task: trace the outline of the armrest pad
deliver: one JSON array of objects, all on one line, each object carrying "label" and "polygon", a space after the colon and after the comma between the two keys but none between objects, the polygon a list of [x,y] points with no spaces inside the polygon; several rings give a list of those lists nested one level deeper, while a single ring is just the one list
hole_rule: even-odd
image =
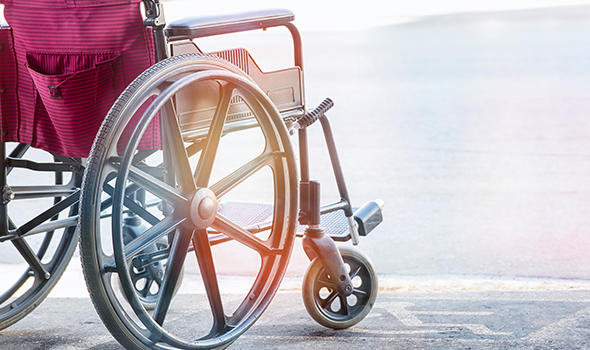
[{"label": "armrest pad", "polygon": [[168,25],[166,31],[170,40],[191,39],[201,37],[217,35],[265,28],[285,25],[294,20],[294,15],[291,11],[282,9],[269,10],[249,12],[228,15],[201,17],[194,17],[182,19],[173,22]]}]

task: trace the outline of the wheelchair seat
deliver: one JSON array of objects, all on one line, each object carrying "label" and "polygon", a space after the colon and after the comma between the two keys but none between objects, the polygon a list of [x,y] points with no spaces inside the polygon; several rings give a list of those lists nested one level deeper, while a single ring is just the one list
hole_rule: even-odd
[{"label": "wheelchair seat", "polygon": [[291,11],[282,9],[273,9],[271,10],[257,11],[217,16],[199,17],[193,17],[177,20],[170,23],[167,27],[167,34],[170,40],[177,40],[197,38],[231,33],[286,25],[294,20],[294,15]]}]

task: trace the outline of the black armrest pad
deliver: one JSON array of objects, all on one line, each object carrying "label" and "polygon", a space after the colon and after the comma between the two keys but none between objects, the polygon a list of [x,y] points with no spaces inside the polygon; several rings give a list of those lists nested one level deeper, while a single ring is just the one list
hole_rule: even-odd
[{"label": "black armrest pad", "polygon": [[244,31],[252,30],[285,25],[294,20],[294,15],[291,11],[282,9],[269,10],[249,12],[227,15],[203,17],[194,17],[182,19],[173,22],[168,25],[166,31],[170,40],[188,39]]}]

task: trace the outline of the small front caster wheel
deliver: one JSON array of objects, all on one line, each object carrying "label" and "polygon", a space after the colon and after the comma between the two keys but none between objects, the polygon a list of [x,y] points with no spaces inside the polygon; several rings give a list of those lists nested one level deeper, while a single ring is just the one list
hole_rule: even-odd
[{"label": "small front caster wheel", "polygon": [[311,317],[320,324],[326,327],[334,329],[344,329],[352,326],[364,319],[374,305],[378,289],[378,282],[376,272],[370,260],[357,250],[346,247],[340,247],[339,250],[353,284],[353,293],[347,297],[338,293],[334,281],[318,256],[313,260],[305,274],[302,291],[304,304]]}]

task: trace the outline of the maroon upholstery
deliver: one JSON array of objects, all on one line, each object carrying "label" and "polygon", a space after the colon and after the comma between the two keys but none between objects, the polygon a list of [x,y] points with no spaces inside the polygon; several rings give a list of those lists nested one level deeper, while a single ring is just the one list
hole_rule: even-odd
[{"label": "maroon upholstery", "polygon": [[[26,143],[53,153],[74,157],[87,157],[98,129],[109,109],[117,97],[134,78],[155,62],[153,40],[149,30],[143,25],[138,0],[0,0],[5,6],[4,15],[10,26],[0,29],[0,120],[2,129],[1,140]],[[142,148],[150,148],[159,146],[159,127],[155,121],[142,140]]]}]

